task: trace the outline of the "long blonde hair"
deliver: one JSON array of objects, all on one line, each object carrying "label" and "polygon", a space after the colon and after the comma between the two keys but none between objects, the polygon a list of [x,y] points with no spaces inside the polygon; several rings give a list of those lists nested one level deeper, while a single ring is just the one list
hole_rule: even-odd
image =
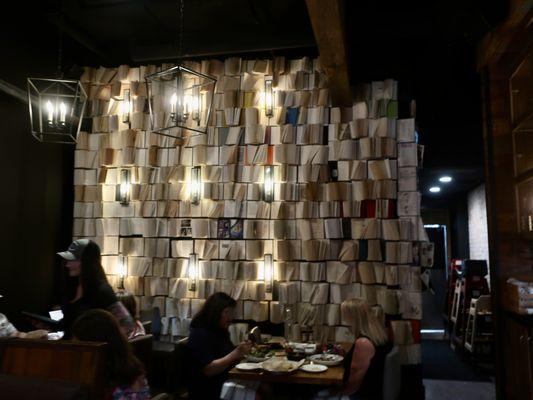
[{"label": "long blonde hair", "polygon": [[353,298],[344,301],[341,305],[341,312],[344,321],[349,324],[350,329],[356,338],[363,336],[368,337],[374,345],[380,345],[384,344],[389,340],[385,329],[378,319],[367,301],[361,298]]}]

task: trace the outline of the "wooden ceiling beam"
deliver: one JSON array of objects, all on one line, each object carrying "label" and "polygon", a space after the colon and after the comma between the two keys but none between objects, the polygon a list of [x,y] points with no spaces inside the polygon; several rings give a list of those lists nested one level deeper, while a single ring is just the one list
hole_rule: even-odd
[{"label": "wooden ceiling beam", "polygon": [[521,31],[528,30],[533,22],[533,0],[511,0],[509,3],[510,7],[508,16],[503,23],[487,34],[482,40],[477,50],[477,66],[478,70],[486,66],[497,62],[508,50],[513,41],[517,39],[516,34]]},{"label": "wooden ceiling beam", "polygon": [[343,0],[306,0],[307,7],[316,42],[319,52],[321,66],[328,80],[328,85],[333,104],[337,106],[352,106],[352,93],[350,87],[344,19],[343,10]]}]

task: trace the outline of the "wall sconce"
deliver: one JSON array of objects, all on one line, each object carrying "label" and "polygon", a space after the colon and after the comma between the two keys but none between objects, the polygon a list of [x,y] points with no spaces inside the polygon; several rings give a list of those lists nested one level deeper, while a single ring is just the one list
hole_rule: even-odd
[{"label": "wall sconce", "polygon": [[192,167],[191,172],[190,200],[192,204],[197,205],[199,204],[201,197],[201,186],[202,188],[201,179],[201,166],[195,166],[197,167]]},{"label": "wall sconce", "polygon": [[272,165],[267,165],[265,166],[264,167],[264,184],[263,193],[264,201],[269,203],[273,201],[274,197],[274,181],[273,177],[274,173],[274,169]]},{"label": "wall sconce", "polygon": [[120,169],[120,183],[116,187],[116,201],[119,201],[123,205],[128,205],[130,201],[131,195],[131,173],[129,169]]},{"label": "wall sconce", "polygon": [[191,253],[189,257],[188,270],[188,280],[189,278],[188,286],[188,290],[191,291],[196,291],[198,278],[198,255],[194,253]]},{"label": "wall sconce", "polygon": [[264,272],[265,288],[265,292],[268,293],[272,293],[273,289],[273,278],[274,274],[273,263],[273,258],[272,254],[265,254],[264,257]]},{"label": "wall sconce", "polygon": [[272,76],[265,76],[264,98],[265,106],[265,114],[268,118],[273,116],[273,104],[274,100],[273,95],[273,80]]},{"label": "wall sconce", "polygon": [[119,288],[124,289],[124,279],[127,275],[128,271],[128,261],[126,256],[119,256],[118,273],[120,279],[119,282]]},{"label": "wall sconce", "polygon": [[122,107],[122,122],[125,123],[130,123],[130,118],[132,110],[131,90],[129,89],[125,89],[124,91]]}]

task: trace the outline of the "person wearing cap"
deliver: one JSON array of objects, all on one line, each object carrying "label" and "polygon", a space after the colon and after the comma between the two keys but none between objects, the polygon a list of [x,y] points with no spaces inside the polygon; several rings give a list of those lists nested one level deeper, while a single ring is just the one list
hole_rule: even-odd
[{"label": "person wearing cap", "polygon": [[101,264],[101,255],[99,246],[94,242],[87,239],[79,239],[72,242],[67,250],[57,253],[64,261],[64,265],[68,272],[68,279],[62,307],[64,317],[62,321],[66,339],[71,337],[71,328],[75,320],[85,312],[92,309],[103,309],[112,313],[117,319],[124,333],[129,337],[135,332],[135,323],[132,317],[124,306],[117,298],[112,288],[108,282],[103,268]]}]

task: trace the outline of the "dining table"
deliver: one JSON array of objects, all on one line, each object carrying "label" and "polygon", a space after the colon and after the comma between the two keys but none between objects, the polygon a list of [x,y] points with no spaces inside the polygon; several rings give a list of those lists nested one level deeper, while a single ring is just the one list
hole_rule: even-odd
[{"label": "dining table", "polygon": [[241,371],[234,367],[229,371],[229,378],[232,379],[248,380],[252,381],[281,383],[292,384],[319,385],[326,386],[332,385],[339,386],[343,384],[344,367],[341,365],[339,366],[329,367],[326,371],[318,373],[311,373],[298,370],[292,373],[284,374],[274,374],[260,369],[252,371]]},{"label": "dining table", "polygon": [[[327,370],[323,372],[306,372],[299,369],[291,373],[283,374],[276,374],[260,369],[248,371],[238,369],[234,366],[229,372],[230,379],[237,379],[264,382],[270,382],[290,384],[318,385],[323,386],[342,386],[344,378],[344,367],[342,363],[340,365],[334,366],[329,366]],[[350,349],[351,343],[337,343],[346,353]],[[270,342],[279,343],[283,343],[287,341],[283,338],[277,337],[273,337]]]}]

